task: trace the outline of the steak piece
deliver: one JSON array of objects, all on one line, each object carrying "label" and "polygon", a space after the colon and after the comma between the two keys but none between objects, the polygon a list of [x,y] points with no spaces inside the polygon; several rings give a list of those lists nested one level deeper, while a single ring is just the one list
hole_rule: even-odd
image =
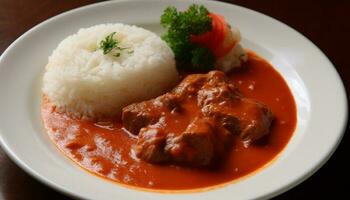
[{"label": "steak piece", "polygon": [[123,109],[122,120],[125,128],[133,134],[138,135],[138,140],[135,148],[136,156],[145,161],[152,163],[171,163],[196,167],[204,167],[211,166],[224,158],[231,148],[234,137],[240,138],[248,145],[262,137],[268,133],[273,119],[273,115],[270,109],[265,105],[255,100],[246,98],[240,93],[238,89],[224,73],[219,71],[212,71],[207,74],[197,74],[189,75],[176,87],[170,92],[151,100],[129,105]]}]

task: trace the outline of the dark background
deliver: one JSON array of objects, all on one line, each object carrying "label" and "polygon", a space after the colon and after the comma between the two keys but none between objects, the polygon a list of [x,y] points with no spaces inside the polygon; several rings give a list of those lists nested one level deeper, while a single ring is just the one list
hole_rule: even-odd
[{"label": "dark background", "polygon": [[[226,1],[252,9],[273,17],[287,24],[303,34],[318,46],[329,58],[335,66],[343,80],[343,81],[348,92],[350,88],[350,57],[348,49],[350,45],[350,5],[349,1],[331,1],[269,0],[262,1],[254,0],[226,0]],[[34,1],[26,0],[0,0],[0,54],[17,38],[26,31],[41,22],[51,17],[71,9],[100,1],[88,0],[38,0]],[[349,126],[348,126],[343,139],[336,152],[322,168],[310,178],[293,189],[275,198],[276,199],[326,199],[330,198],[337,199],[348,199],[350,195],[346,192],[346,188],[350,189],[348,184],[349,178],[349,165],[347,161],[350,157],[346,153],[349,149]],[[0,199],[12,200],[17,199],[70,199],[37,181],[27,174],[13,163],[0,147]]]}]

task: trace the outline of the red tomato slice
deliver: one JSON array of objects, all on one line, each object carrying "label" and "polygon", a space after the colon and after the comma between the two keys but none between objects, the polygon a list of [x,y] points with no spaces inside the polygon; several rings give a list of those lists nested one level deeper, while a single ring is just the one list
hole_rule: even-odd
[{"label": "red tomato slice", "polygon": [[223,17],[219,15],[213,13],[209,13],[209,17],[213,18],[212,19],[212,30],[206,33],[199,35],[192,35],[190,40],[194,43],[198,44],[207,48],[213,52],[213,53],[217,58],[222,56],[223,53],[228,52],[225,47],[225,51],[223,48],[223,43],[227,34],[228,30],[227,24]]},{"label": "red tomato slice", "polygon": [[[231,37],[227,35],[231,32],[229,31],[231,31],[228,26],[226,22],[222,16],[218,15],[216,16],[219,22],[220,20],[222,28],[221,37],[219,42],[220,46],[219,44],[213,51],[214,55],[215,53],[216,58],[219,58],[224,56],[235,46],[237,42],[233,37],[231,38],[225,38],[227,37]],[[225,39],[230,41],[226,41],[225,43]]]},{"label": "red tomato slice", "polygon": [[217,27],[218,24],[216,20],[209,14],[209,15],[212,19],[212,30],[203,34],[199,35],[191,35],[191,41],[194,43],[198,44],[207,48],[210,49],[212,48],[212,40],[215,36],[215,34]]},{"label": "red tomato slice", "polygon": [[219,55],[220,49],[223,48],[223,43],[227,33],[227,25],[223,18],[223,17],[214,14],[213,17],[213,19],[214,17],[216,22],[217,20],[218,25],[216,30],[217,30],[215,35],[215,39],[212,40],[212,50],[215,56],[218,57]]}]

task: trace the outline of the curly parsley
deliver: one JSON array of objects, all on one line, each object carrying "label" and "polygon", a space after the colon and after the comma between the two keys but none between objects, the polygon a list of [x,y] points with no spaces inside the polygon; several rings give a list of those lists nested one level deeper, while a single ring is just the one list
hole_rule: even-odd
[{"label": "curly parsley", "polygon": [[169,7],[165,9],[163,14],[161,17],[161,25],[168,30],[162,37],[167,43],[173,51],[179,68],[191,67],[192,69],[199,70],[206,70],[214,68],[215,57],[208,49],[199,46],[191,42],[191,35],[199,35],[209,31],[213,28],[211,24],[212,20],[208,15],[209,13],[205,6],[192,4],[186,11],[180,12],[174,7]]}]

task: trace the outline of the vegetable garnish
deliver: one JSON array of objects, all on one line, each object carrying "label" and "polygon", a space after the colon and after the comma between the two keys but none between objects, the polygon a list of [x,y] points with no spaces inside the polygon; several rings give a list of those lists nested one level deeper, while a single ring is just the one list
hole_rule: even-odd
[{"label": "vegetable garnish", "polygon": [[209,15],[208,11],[205,7],[201,5],[197,5],[193,4],[186,11],[180,12],[174,7],[169,7],[165,9],[163,14],[161,17],[161,23],[163,27],[167,29],[167,31],[162,37],[167,43],[173,51],[179,68],[191,67],[196,70],[206,70],[214,68],[215,57],[211,51],[207,47],[196,44],[191,41],[191,36],[195,35],[200,35],[204,33],[208,32],[212,30],[212,19]]},{"label": "vegetable garnish", "polygon": [[201,46],[203,46],[209,49],[214,54],[216,58],[218,58],[224,55],[231,49],[233,45],[230,45],[231,48],[228,49],[228,51],[219,44],[223,43],[225,38],[228,33],[229,29],[226,22],[222,16],[212,13],[207,14],[212,18],[212,30],[201,35],[192,35],[191,38],[191,42],[195,43]]},{"label": "vegetable garnish", "polygon": [[[118,46],[120,42],[117,40],[113,38],[116,33],[117,32],[112,32],[110,35],[106,36],[106,38],[100,42],[100,49],[104,50],[103,51],[104,56],[105,55],[113,51],[115,51],[114,52],[113,56],[118,57],[121,55],[121,51],[130,48],[123,48],[119,46]],[[133,51],[131,50],[127,52],[129,53],[133,53]]]},{"label": "vegetable garnish", "polygon": [[105,38],[105,39],[100,42],[100,47],[103,51],[103,54],[108,54],[110,52],[117,46],[118,42],[117,40],[112,37],[117,33],[115,32],[114,32],[112,33]]}]

